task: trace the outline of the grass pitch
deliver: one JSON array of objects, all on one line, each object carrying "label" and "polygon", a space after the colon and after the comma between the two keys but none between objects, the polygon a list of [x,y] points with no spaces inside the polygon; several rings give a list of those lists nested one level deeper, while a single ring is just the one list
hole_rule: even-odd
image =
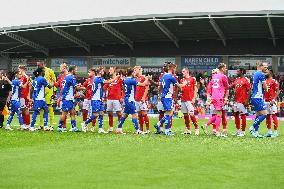
[{"label": "grass pitch", "polygon": [[[130,188],[220,188],[229,189],[236,188],[284,188],[284,151],[283,122],[280,122],[280,137],[274,138],[254,139],[248,133],[243,139],[232,136],[225,138],[217,138],[203,135],[197,136],[180,134],[184,128],[183,119],[175,119],[173,125],[176,135],[171,137],[152,134],[141,136],[133,135],[134,130],[129,119],[124,123],[124,130],[129,133],[123,136],[114,134],[80,133],[63,133],[38,131],[33,133],[15,130],[10,132],[0,128],[0,188],[86,188]],[[229,133],[235,131],[233,121],[229,121]],[[261,134],[266,132],[265,125],[261,124]],[[199,125],[204,124],[206,120],[198,120]],[[158,119],[151,119],[152,126]],[[80,125],[80,116],[76,125]],[[15,117],[13,123],[18,124]],[[105,122],[105,130],[109,124]],[[248,122],[249,127],[253,122]]]}]

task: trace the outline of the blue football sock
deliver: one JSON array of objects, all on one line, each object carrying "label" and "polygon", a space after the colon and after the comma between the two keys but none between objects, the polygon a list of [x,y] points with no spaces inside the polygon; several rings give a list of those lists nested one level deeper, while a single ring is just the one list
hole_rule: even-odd
[{"label": "blue football sock", "polygon": [[23,124],[23,120],[20,110],[19,112],[18,110],[17,115],[19,122],[20,126],[24,125]]},{"label": "blue football sock", "polygon": [[59,126],[57,127],[61,129],[64,123],[65,122],[60,120],[58,125]]},{"label": "blue football sock", "polygon": [[37,116],[39,113],[39,111],[34,111],[33,115],[32,116],[31,126],[29,127],[33,128],[34,128],[34,127],[36,120]]},{"label": "blue football sock", "polygon": [[170,127],[171,120],[171,116],[167,115],[165,117],[166,121],[165,125],[165,129],[169,129]]},{"label": "blue football sock", "polygon": [[95,119],[97,118],[93,115],[91,115],[85,122],[86,125],[90,123]]},{"label": "blue football sock", "polygon": [[76,120],[71,120],[71,122],[72,128],[76,128]]},{"label": "blue football sock", "polygon": [[253,126],[256,132],[258,131],[260,123],[266,118],[266,115],[258,115],[255,119]]},{"label": "blue football sock", "polygon": [[99,115],[98,119],[99,123],[99,128],[103,128],[103,115]]},{"label": "blue football sock", "polygon": [[164,116],[156,125],[160,126],[162,124],[166,121],[166,116]]},{"label": "blue football sock", "polygon": [[118,128],[122,128],[123,122],[124,124],[125,118],[123,117],[121,117],[118,125]]},{"label": "blue football sock", "polygon": [[138,122],[137,118],[132,118],[132,121],[134,125],[135,130],[138,130],[139,129]]},{"label": "blue football sock", "polygon": [[11,111],[7,121],[7,124],[10,125],[11,121],[12,123],[13,117],[15,112],[13,112]]}]

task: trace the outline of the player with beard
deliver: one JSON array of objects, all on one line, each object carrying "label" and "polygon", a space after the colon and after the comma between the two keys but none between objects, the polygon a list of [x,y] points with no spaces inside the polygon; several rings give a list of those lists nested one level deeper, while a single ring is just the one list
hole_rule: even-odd
[{"label": "player with beard", "polygon": [[122,108],[121,104],[123,101],[123,79],[121,76],[117,78],[116,67],[110,67],[109,72],[111,79],[114,79],[113,82],[104,85],[104,90],[106,91],[107,95],[107,109],[109,121],[109,127],[108,132],[113,132],[113,127],[114,123],[113,118],[113,113],[115,112],[119,121],[122,115]]},{"label": "player with beard", "polygon": [[[264,95],[265,105],[266,103],[267,112],[266,123],[268,131],[266,137],[277,137],[278,135],[278,127],[277,108],[277,97],[279,93],[279,83],[274,79],[273,78],[273,71],[271,70],[269,70],[267,77],[266,83],[267,87],[267,91],[265,91]],[[274,125],[274,134],[272,133],[271,128],[271,118],[272,118]]]},{"label": "player with beard", "polygon": [[[247,112],[246,107],[249,97],[250,89],[251,91],[251,86],[250,82],[248,78],[244,76],[246,72],[245,69],[241,68],[240,67],[237,71],[237,73],[238,77],[235,80],[231,87],[232,87],[235,89],[235,93],[236,99],[235,97],[234,111],[235,123],[237,131],[236,131],[235,135],[239,137],[241,137],[245,136],[246,122],[246,116]],[[240,130],[240,118],[242,122],[242,130]]]}]

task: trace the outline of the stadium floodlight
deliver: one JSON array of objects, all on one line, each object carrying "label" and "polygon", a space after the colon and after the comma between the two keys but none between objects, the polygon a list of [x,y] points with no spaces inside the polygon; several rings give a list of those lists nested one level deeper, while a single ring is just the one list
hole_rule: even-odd
[{"label": "stadium floodlight", "polygon": [[273,43],[273,46],[276,47],[276,39],[273,25],[269,16],[269,13],[267,16],[267,22],[269,29],[272,39]]},{"label": "stadium floodlight", "polygon": [[83,48],[88,52],[90,53],[91,49],[90,51],[90,45],[74,36],[68,33],[63,30],[56,27],[51,26],[53,31],[59,35],[78,45]]},{"label": "stadium floodlight", "polygon": [[154,17],[153,16],[153,20],[156,26],[175,44],[177,48],[179,48],[179,44],[178,41],[179,41],[178,39],[167,27]]},{"label": "stadium floodlight", "polygon": [[226,40],[225,36],[223,32],[219,26],[211,16],[209,14],[209,21],[211,25],[218,35],[222,41],[224,46],[226,46]]},{"label": "stadium floodlight", "polygon": [[9,37],[13,39],[29,46],[33,48],[38,50],[43,53],[47,56],[49,55],[49,50],[46,48],[38,44],[27,39],[16,34],[4,31],[4,33],[2,33]]},{"label": "stadium floodlight", "polygon": [[134,48],[133,41],[131,40],[123,34],[116,29],[111,26],[110,25],[103,22],[101,22],[102,27],[110,33],[119,39],[123,42],[127,44],[131,49],[132,51]]},{"label": "stadium floodlight", "polygon": [[4,58],[9,59],[9,54],[5,52],[1,51],[0,52],[0,56]]}]

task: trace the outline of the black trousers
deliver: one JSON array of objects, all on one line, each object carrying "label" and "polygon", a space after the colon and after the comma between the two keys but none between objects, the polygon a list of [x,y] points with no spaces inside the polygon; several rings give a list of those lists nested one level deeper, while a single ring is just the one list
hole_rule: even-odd
[{"label": "black trousers", "polygon": [[4,127],[3,126],[4,120],[4,115],[2,113],[6,104],[6,100],[2,99],[0,99],[0,113],[1,111],[0,116],[0,128]]}]

